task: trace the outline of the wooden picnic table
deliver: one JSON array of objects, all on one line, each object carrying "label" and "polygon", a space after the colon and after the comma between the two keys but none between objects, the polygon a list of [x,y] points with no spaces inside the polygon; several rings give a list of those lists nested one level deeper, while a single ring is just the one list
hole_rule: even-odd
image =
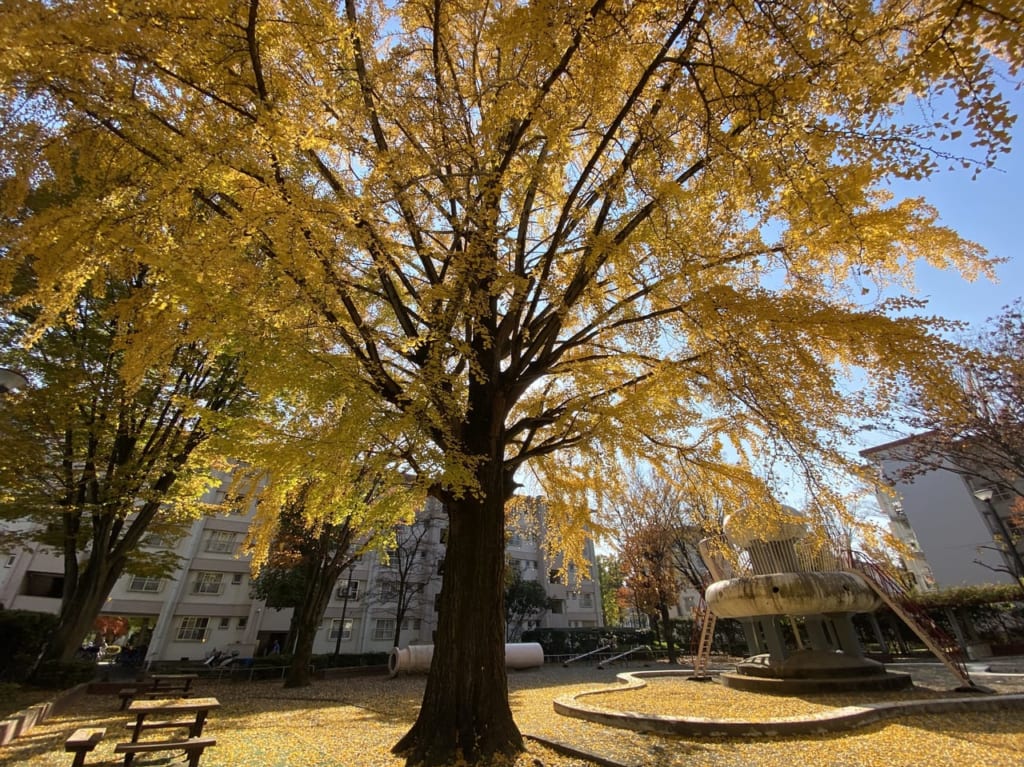
[{"label": "wooden picnic table", "polygon": [[139,684],[121,689],[118,694],[121,699],[121,709],[124,710],[132,699],[138,697],[165,698],[174,693],[178,693],[180,697],[189,697],[192,684],[200,676],[195,673],[181,673],[177,674],[154,674],[150,676],[146,684]]},{"label": "wooden picnic table", "polygon": [[[221,705],[215,697],[196,698],[135,700],[128,707],[128,713],[135,716],[135,723],[129,722],[132,732],[131,743],[137,743],[142,732],[150,729],[176,727],[189,729],[189,738],[196,738],[201,735],[208,713]],[[158,717],[166,717],[169,721],[153,721]]]},{"label": "wooden picnic table", "polygon": [[152,681],[151,690],[158,691],[162,689],[173,689],[188,692],[192,684],[200,676],[196,673],[178,673],[174,674],[153,674],[149,676]]}]

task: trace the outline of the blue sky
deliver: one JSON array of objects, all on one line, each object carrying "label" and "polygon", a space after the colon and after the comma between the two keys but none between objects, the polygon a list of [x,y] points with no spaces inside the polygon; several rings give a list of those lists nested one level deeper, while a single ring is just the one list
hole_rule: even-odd
[{"label": "blue sky", "polygon": [[[1008,259],[997,267],[997,283],[982,278],[970,283],[954,271],[941,271],[922,264],[917,267],[917,297],[928,300],[928,306],[920,313],[971,323],[966,335],[979,328],[1005,306],[1024,294],[1024,91],[1011,92],[1007,92],[1018,119],[1013,131],[1012,151],[1000,159],[996,167],[984,170],[973,180],[973,171],[966,169],[938,172],[926,181],[894,183],[891,187],[897,198],[922,196],[939,211],[941,224],[958,232],[962,237],[982,245],[991,257]],[[851,452],[886,442],[905,435],[886,431],[861,433]],[[793,484],[788,502],[800,506],[803,490]],[[872,499],[866,499],[865,513],[877,512]]]},{"label": "blue sky", "polygon": [[900,196],[922,195],[939,210],[943,224],[985,247],[990,255],[1010,259],[998,269],[999,282],[995,285],[984,278],[970,284],[954,273],[941,272],[926,266],[919,268],[917,282],[921,297],[929,300],[928,313],[979,325],[1024,292],[1024,255],[1021,244],[1024,239],[1024,92],[1018,91],[1009,95],[1019,118],[1015,126],[1012,152],[1001,159],[996,168],[986,170],[974,181],[969,170],[940,173],[923,182],[900,184],[893,189]]}]

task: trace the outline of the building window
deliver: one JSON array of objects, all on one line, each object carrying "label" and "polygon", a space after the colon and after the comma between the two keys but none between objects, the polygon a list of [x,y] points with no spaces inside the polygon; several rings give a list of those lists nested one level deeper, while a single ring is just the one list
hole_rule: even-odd
[{"label": "building window", "polygon": [[346,619],[343,621],[339,619],[332,619],[329,635],[329,639],[337,641],[339,636],[340,629],[342,641],[349,641],[352,635],[353,619]]},{"label": "building window", "polygon": [[588,592],[580,595],[580,608],[593,608],[593,595]]},{"label": "building window", "polygon": [[549,570],[549,583],[556,584],[561,582],[561,571],[556,568]]},{"label": "building window", "polygon": [[346,599],[350,602],[359,601],[359,593],[360,581],[350,580],[339,586],[337,590],[337,599],[342,600]]},{"label": "building window", "polygon": [[173,539],[167,538],[156,533],[149,533],[143,537],[140,545],[149,548],[175,548],[175,542]]},{"label": "building window", "polygon": [[128,591],[133,592],[157,593],[160,589],[161,583],[161,579],[155,577],[139,576],[132,576],[128,586]]},{"label": "building window", "polygon": [[232,585],[241,585],[243,580],[243,573],[235,573],[232,577]]},{"label": "building window", "polygon": [[226,617],[220,618],[219,627],[221,629],[228,629],[230,626],[230,618]]},{"label": "building window", "polygon": [[22,593],[27,596],[62,599],[64,578],[54,574],[30,571],[26,574],[22,588]]},{"label": "building window", "polygon": [[392,639],[395,631],[395,619],[377,619],[373,635],[373,641],[383,641]]},{"label": "building window", "polygon": [[564,611],[564,600],[558,599],[551,599],[549,605],[550,603],[550,612],[554,614],[562,614]]},{"label": "building window", "polygon": [[379,598],[381,602],[392,602],[397,600],[399,596],[399,584],[395,581],[383,581],[380,585]]},{"label": "building window", "polygon": [[240,630],[244,630],[247,626],[248,618],[246,617],[241,617],[237,619],[236,629]]},{"label": "building window", "polygon": [[215,572],[198,572],[193,587],[193,594],[217,595],[221,593],[223,586],[223,573]]},{"label": "building window", "polygon": [[405,618],[402,623],[402,627],[403,631],[419,631],[421,627],[421,618]]},{"label": "building window", "polygon": [[236,534],[228,531],[215,530],[211,532],[206,544],[206,551],[214,553],[228,553],[233,554],[235,551],[235,544]]},{"label": "building window", "polygon": [[206,641],[208,630],[209,619],[206,617],[190,616],[182,617],[177,634],[177,641],[194,641],[201,642]]}]

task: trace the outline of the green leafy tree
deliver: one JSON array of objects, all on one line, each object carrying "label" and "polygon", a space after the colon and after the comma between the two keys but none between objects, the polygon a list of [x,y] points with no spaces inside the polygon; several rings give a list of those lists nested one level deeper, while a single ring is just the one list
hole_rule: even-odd
[{"label": "green leafy tree", "polygon": [[257,558],[261,570],[254,583],[254,592],[267,600],[268,606],[276,609],[293,608],[287,645],[292,657],[284,682],[286,689],[311,685],[310,672],[315,635],[339,579],[362,552],[390,535],[395,517],[407,516],[410,494],[406,488],[387,486],[382,477],[370,475],[362,465],[347,473],[339,471],[331,477],[265,478],[251,484],[260,488],[260,516],[270,521],[269,528],[260,527],[253,543],[260,549]]},{"label": "green leafy tree", "polygon": [[305,516],[306,500],[312,488],[310,481],[297,485],[286,497],[279,514],[278,530],[266,564],[253,584],[255,594],[267,600],[267,606],[276,609],[293,608],[286,648],[293,655],[283,684],[287,688],[309,686],[311,682],[310,667],[315,634],[339,577],[354,560],[356,555],[354,532],[350,517],[341,515],[336,523],[309,522]]},{"label": "green leafy tree", "polygon": [[0,464],[0,516],[16,523],[19,541],[39,543],[61,557],[63,564],[59,623],[48,639],[43,659],[70,660],[88,633],[114,584],[124,573],[167,577],[178,563],[175,555],[164,547],[147,545],[150,536],[166,541],[180,536],[195,517],[214,509],[198,502],[211,479],[210,467],[216,456],[208,443],[229,417],[243,412],[249,397],[241,382],[238,359],[189,336],[187,325],[164,339],[164,345],[128,362],[127,348],[137,342],[137,331],[155,291],[147,268],[129,261],[119,269],[102,270],[81,286],[68,313],[43,331],[27,350],[20,345],[30,336],[40,308],[26,298],[35,275],[23,269],[13,292],[0,302],[0,360],[26,373],[33,385],[0,403],[0,438],[5,446]]},{"label": "green leafy tree", "polygon": [[512,567],[506,567],[506,584],[504,596],[506,623],[506,639],[510,642],[517,641],[520,636],[527,621],[538,619],[550,609],[550,600],[542,584],[536,580],[524,579],[520,571]]},{"label": "green leafy tree", "polygon": [[[4,214],[19,208],[28,182],[65,163],[74,136],[90,151],[89,178],[118,169],[118,183],[18,226],[0,220],[7,254],[28,255],[49,241],[41,293],[55,318],[69,301],[64,276],[109,257],[96,243],[129,245],[173,287],[173,300],[224,333],[244,331],[255,348],[273,338],[277,365],[259,364],[267,350],[247,354],[260,392],[276,390],[284,379],[311,390],[361,386],[420,484],[446,505],[450,523],[436,650],[417,721],[396,747],[413,764],[498,761],[524,748],[508,702],[504,662],[504,511],[527,467],[544,487],[551,540],[578,548],[592,497],[625,457],[728,473],[726,444],[746,462],[793,459],[823,504],[839,502],[829,480],[849,464],[837,448],[856,427],[847,414],[871,420],[889,406],[895,378],[927,379],[950,360],[951,349],[931,332],[941,323],[898,315],[906,300],[871,305],[874,290],[901,284],[917,259],[974,275],[991,267],[977,248],[937,225],[935,212],[919,200],[893,200],[883,185],[890,177],[923,178],[951,159],[944,138],[965,134],[982,167],[1006,150],[1013,118],[999,88],[1001,58],[1015,77],[1021,62],[1021,12],[1014,0],[979,5],[930,0],[850,5],[666,2],[400,3],[212,0],[183,9],[171,0],[46,2],[15,0],[4,5],[6,55],[2,56]],[[860,366],[871,375],[843,377]]]},{"label": "green leafy tree", "polygon": [[611,554],[598,554],[597,560],[601,593],[603,624],[607,626],[622,626],[622,608],[619,597],[619,592],[625,582],[618,557]]}]

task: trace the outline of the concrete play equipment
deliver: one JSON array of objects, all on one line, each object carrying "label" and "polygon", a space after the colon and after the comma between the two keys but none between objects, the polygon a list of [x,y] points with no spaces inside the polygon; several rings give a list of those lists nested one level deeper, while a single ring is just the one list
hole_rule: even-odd
[{"label": "concrete play equipment", "polygon": [[[725,522],[725,539],[740,552],[739,560],[747,565],[743,574],[729,573],[720,561],[707,562],[712,573],[732,575],[709,585],[705,595],[708,609],[717,617],[738,619],[743,627],[751,656],[738,665],[735,673],[721,674],[721,683],[739,689],[792,693],[829,690],[898,689],[912,684],[909,675],[889,673],[882,664],[865,657],[851,618],[857,613],[871,613],[883,604],[876,591],[859,573],[850,571],[827,547],[815,546],[804,517],[792,508],[783,507],[782,515],[768,526],[740,511],[730,516]],[[787,617],[797,649],[787,646],[783,617]]]},{"label": "concrete play equipment", "polygon": [[[404,648],[393,648],[388,657],[388,666],[389,676],[394,677],[401,673],[425,673],[429,671],[435,645],[410,645]],[[541,645],[537,643],[507,643],[505,647],[505,655],[506,667],[512,669],[523,669],[539,667],[544,664],[544,653]]]}]

